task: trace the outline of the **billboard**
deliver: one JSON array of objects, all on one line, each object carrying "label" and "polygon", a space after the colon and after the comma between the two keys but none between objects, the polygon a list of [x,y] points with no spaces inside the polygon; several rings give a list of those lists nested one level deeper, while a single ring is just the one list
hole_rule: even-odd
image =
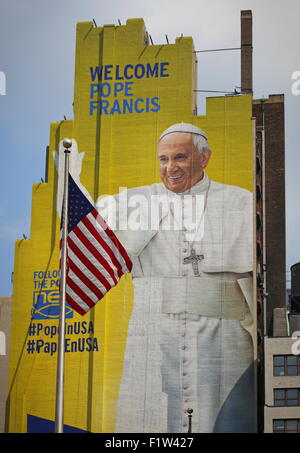
[{"label": "billboard", "polygon": [[133,264],[132,272],[123,276],[118,284],[83,317],[67,306],[65,341],[65,425],[70,429],[95,432],[188,432],[188,409],[192,409],[192,432],[249,432],[256,430],[255,377],[256,338],[253,272],[255,265],[253,253],[253,142],[252,99],[250,95],[207,98],[206,115],[196,116],[196,95],[197,65],[192,38],[179,37],[174,44],[149,46],[143,19],[133,19],[123,26],[94,27],[92,23],[78,23],[77,30],[74,98],[74,120],[51,124],[47,182],[33,185],[31,239],[16,241],[10,374],[9,427],[10,432],[24,432],[53,425],[54,415],[58,324],[59,232],[61,199],[63,141],[66,136],[72,139],[71,174],[87,198],[93,201],[126,250]]}]

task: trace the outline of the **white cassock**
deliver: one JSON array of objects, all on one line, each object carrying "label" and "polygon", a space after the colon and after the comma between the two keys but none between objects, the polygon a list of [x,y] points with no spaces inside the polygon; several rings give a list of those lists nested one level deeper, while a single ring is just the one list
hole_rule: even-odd
[{"label": "white cassock", "polygon": [[[253,327],[252,310],[252,282],[253,260],[252,195],[248,190],[211,181],[205,173],[204,178],[183,195],[168,191],[162,183],[126,190],[128,206],[127,215],[133,212],[135,195],[142,195],[149,201],[152,195],[166,195],[170,202],[159,213],[159,228],[150,230],[138,231],[115,228],[115,232],[133,261],[134,307],[129,323],[122,379],[120,385],[115,432],[153,432],[187,432],[188,424],[187,408],[192,408],[192,432],[255,432],[255,410],[253,348],[251,333]],[[207,194],[207,202],[203,217],[204,233],[203,238],[199,235],[200,219],[192,232],[176,227],[172,199],[191,193],[194,205]],[[190,256],[191,244],[197,255],[203,255],[195,265],[200,274],[196,276],[191,263],[184,264],[184,259]],[[142,215],[149,216],[148,206],[141,205]],[[109,198],[119,203],[121,197],[117,195]],[[126,209],[121,209],[119,220],[125,215]]]}]

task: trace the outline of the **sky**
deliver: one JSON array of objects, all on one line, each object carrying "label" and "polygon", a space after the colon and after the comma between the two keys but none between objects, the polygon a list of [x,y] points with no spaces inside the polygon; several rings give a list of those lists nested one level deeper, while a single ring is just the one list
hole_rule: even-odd
[{"label": "sky", "polygon": [[[32,184],[41,181],[45,173],[45,149],[49,142],[49,127],[51,122],[63,119],[64,115],[69,119],[73,118],[72,113],[76,23],[95,19],[97,25],[125,23],[128,18],[143,18],[155,45],[165,43],[167,34],[170,44],[181,34],[193,37],[196,50],[240,47],[240,10],[251,9],[253,16],[253,86],[255,98],[267,97],[271,94],[285,94],[286,177],[286,220],[287,272],[291,265],[300,260],[300,213],[298,200],[300,191],[300,155],[299,151],[300,135],[300,95],[292,94],[292,74],[300,70],[299,43],[300,0],[206,0],[154,0],[147,2],[143,0],[41,0],[0,0],[0,71],[5,74],[6,86],[1,85],[4,76],[0,72],[0,134],[1,170],[0,185],[0,296],[12,294],[11,278],[14,262],[14,241],[30,234],[31,194]],[[198,54],[198,89],[231,91],[240,84],[240,51],[228,51]],[[198,96],[198,114],[205,114],[205,101],[203,93]]]}]

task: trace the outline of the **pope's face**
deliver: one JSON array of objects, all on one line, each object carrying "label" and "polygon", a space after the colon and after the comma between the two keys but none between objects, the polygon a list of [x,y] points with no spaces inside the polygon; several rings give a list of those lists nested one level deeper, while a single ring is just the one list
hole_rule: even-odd
[{"label": "pope's face", "polygon": [[158,157],[160,164],[160,175],[163,182],[167,189],[177,193],[181,193],[188,190],[203,178],[203,171],[207,164],[210,156],[210,149],[200,153],[193,144],[191,133],[175,132],[167,135],[161,139],[158,145]]}]

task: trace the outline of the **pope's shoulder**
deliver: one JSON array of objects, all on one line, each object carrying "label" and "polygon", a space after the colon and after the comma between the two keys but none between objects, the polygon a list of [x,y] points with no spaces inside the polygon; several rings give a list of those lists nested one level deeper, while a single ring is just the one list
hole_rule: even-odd
[{"label": "pope's shoulder", "polygon": [[149,199],[153,195],[159,195],[165,193],[165,189],[163,183],[155,183],[155,184],[123,189],[118,193],[110,195],[104,195],[98,198],[97,203],[97,207],[103,209],[104,204],[117,203],[122,201],[126,203],[130,200],[136,199],[134,200],[140,204],[142,197]]},{"label": "pope's shoulder", "polygon": [[219,199],[223,199],[221,200],[232,208],[230,209],[236,209],[234,208],[241,209],[245,205],[252,204],[253,200],[253,193],[246,189],[238,186],[224,184],[211,180],[211,184],[210,191],[211,195]]},{"label": "pope's shoulder", "polygon": [[154,184],[142,186],[135,187],[127,189],[127,193],[129,197],[133,196],[134,195],[144,195],[146,196],[160,194],[165,193],[166,190],[163,184],[164,183],[154,183]]},{"label": "pope's shoulder", "polygon": [[252,192],[244,188],[242,188],[238,186],[225,184],[212,180],[211,181],[211,189],[218,192],[226,192],[229,194],[237,194],[243,196],[252,196]]}]

